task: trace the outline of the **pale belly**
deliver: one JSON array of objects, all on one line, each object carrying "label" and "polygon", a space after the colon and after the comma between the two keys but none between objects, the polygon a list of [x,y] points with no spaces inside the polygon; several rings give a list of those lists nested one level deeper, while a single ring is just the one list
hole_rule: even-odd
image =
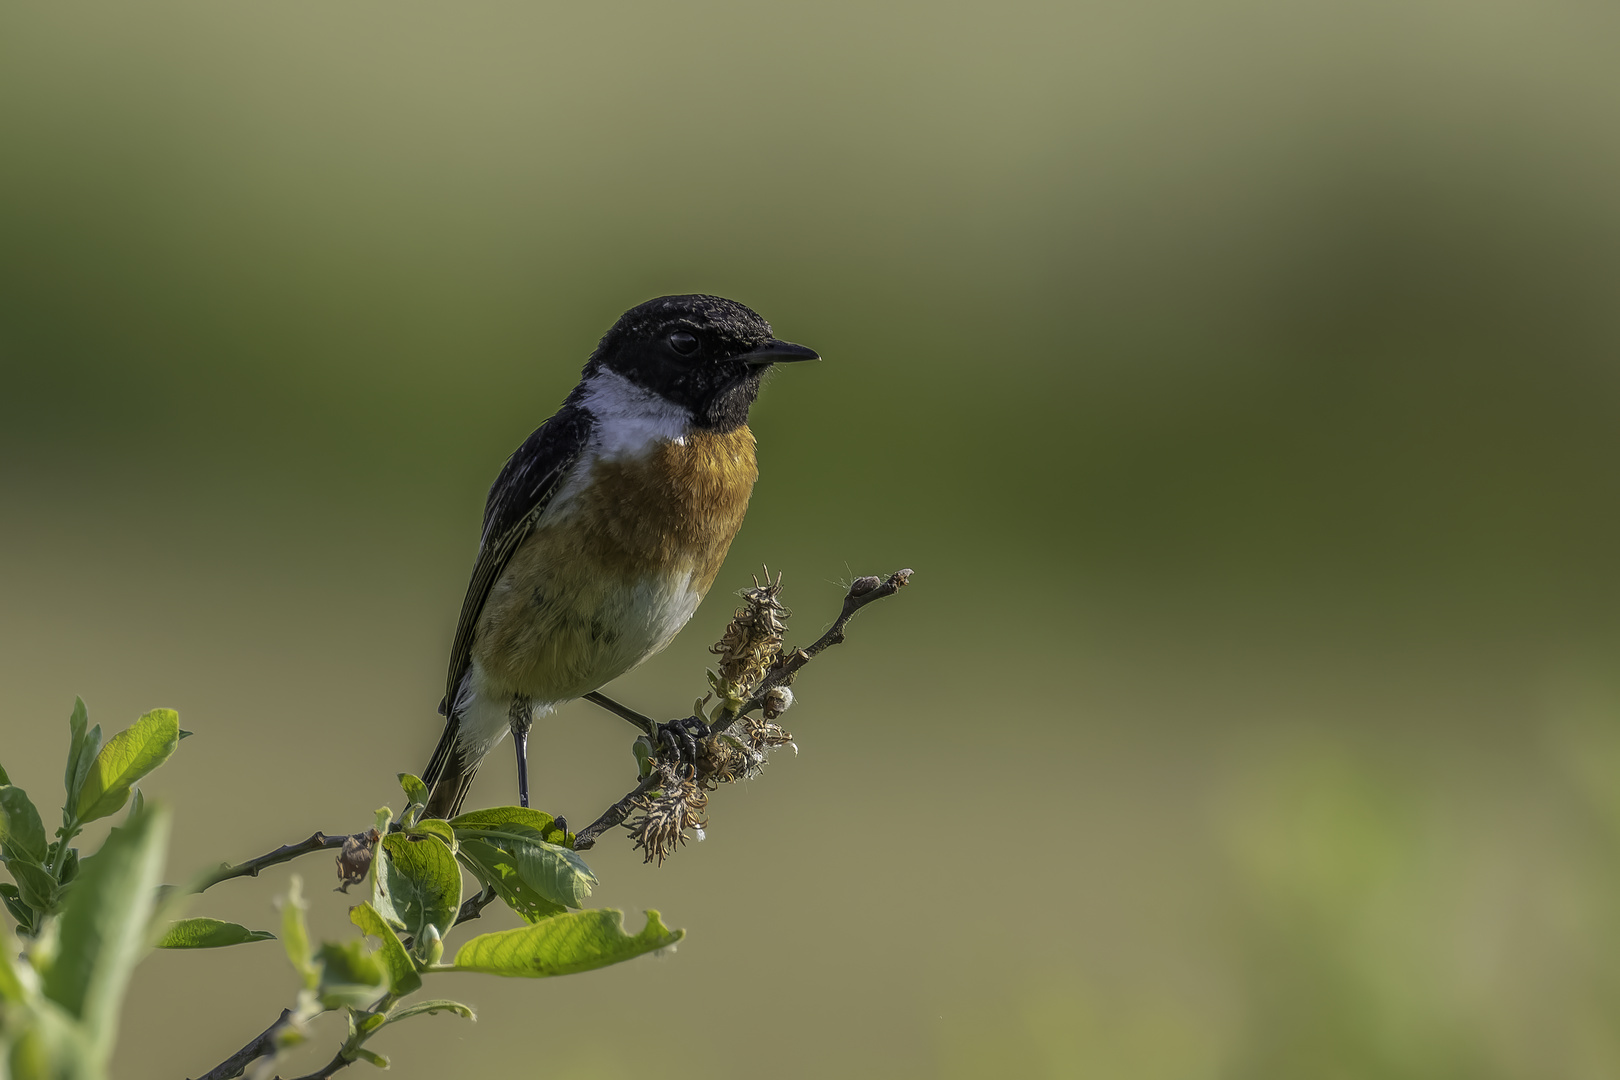
[{"label": "pale belly", "polygon": [[570,566],[553,564],[536,573],[506,575],[492,591],[473,651],[489,690],[526,697],[541,705],[575,699],[604,685],[664,648],[691,618],[701,600],[690,571],[648,574],[630,582],[612,575],[570,573]]}]

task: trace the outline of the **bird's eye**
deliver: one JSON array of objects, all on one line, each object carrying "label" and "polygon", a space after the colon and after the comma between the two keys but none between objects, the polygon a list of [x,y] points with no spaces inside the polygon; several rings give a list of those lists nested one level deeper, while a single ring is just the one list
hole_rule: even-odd
[{"label": "bird's eye", "polygon": [[682,355],[690,355],[697,351],[699,342],[695,335],[682,329],[669,334],[667,341],[672,349]]}]

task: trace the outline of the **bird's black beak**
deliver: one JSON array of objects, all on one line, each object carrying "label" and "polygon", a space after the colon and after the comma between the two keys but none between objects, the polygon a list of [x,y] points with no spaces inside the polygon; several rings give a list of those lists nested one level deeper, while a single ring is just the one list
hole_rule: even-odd
[{"label": "bird's black beak", "polygon": [[765,365],[777,363],[817,360],[822,359],[815,351],[804,346],[779,340],[773,339],[766,344],[737,358],[746,363],[754,365]]}]

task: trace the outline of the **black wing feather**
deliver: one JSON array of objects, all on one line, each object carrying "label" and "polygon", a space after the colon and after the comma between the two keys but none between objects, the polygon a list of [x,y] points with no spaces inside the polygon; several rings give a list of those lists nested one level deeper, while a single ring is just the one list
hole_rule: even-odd
[{"label": "black wing feather", "polygon": [[572,399],[530,436],[509,458],[492,485],[487,499],[480,547],[460,616],[450,656],[445,695],[439,710],[447,716],[445,735],[422,779],[434,784],[455,744],[454,703],[459,686],[471,664],[471,649],[476,625],[490,591],[513,554],[532,531],[559,488],[581,459],[591,435],[592,416]]},{"label": "black wing feather", "polygon": [[469,665],[474,628],[491,588],[515,551],[526,538],[584,452],[592,428],[592,414],[570,403],[541,426],[510,456],[491,488],[486,505],[480,548],[464,602],[450,657],[446,691],[450,704]]}]

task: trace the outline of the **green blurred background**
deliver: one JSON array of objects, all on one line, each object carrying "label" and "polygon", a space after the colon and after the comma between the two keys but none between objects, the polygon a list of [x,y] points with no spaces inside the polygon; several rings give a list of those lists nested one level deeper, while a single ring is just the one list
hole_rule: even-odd
[{"label": "green blurred background", "polygon": [[[660,292],[710,291],[741,299],[828,359],[778,375],[754,413],[764,477],[716,593],[670,650],[616,685],[629,703],[671,716],[692,698],[735,590],[762,561],[786,571],[799,636],[820,631],[851,575],[916,567],[915,588],[859,618],[849,644],[806,673],[790,721],[803,753],[713,798],[709,839],[656,870],[612,837],[592,853],[604,906],[655,908],[690,933],[677,955],[551,983],[456,977],[481,1021],[419,1020],[378,1043],[402,1076],[686,1077],[1589,1078],[1620,1076],[1620,472],[1620,10],[1592,0],[1085,3],[6,5],[0,12],[0,723],[5,768],[49,802],[76,692],[109,729],[168,704],[197,735],[146,788],[179,812],[170,876],[308,835],[361,828],[432,748],[445,653],[474,550],[483,493],[506,453],[552,411],[617,313]],[[119,1078],[196,1076],[273,1020],[295,983],[274,945],[147,960],[124,1017]],[[548,721],[534,751],[541,806],[586,822],[632,778],[628,728],[581,704]],[[286,868],[215,889],[194,911],[268,926]],[[325,859],[302,864],[325,933],[347,929]],[[511,801],[506,766],[486,770],[474,800]]]}]

